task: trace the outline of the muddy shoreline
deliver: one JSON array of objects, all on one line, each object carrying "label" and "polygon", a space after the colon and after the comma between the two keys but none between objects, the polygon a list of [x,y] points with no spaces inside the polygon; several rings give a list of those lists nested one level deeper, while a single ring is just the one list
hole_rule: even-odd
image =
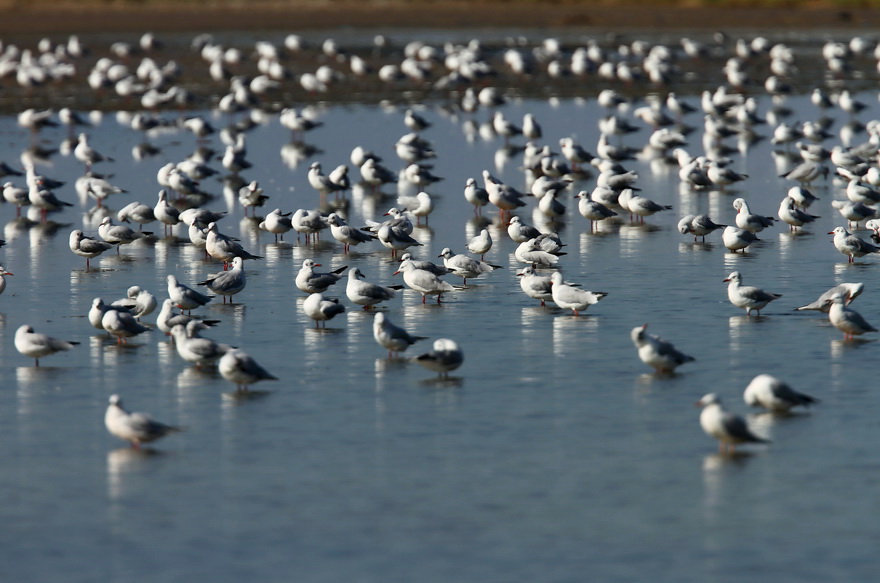
[{"label": "muddy shoreline", "polygon": [[346,28],[453,28],[460,29],[494,27],[539,28],[584,28],[608,31],[623,30],[751,30],[795,28],[805,30],[855,30],[876,31],[880,25],[880,10],[840,8],[731,8],[632,6],[595,6],[556,4],[523,4],[502,2],[413,4],[374,2],[335,2],[331,4],[305,4],[295,7],[190,8],[97,6],[88,8],[28,8],[0,9],[0,35],[5,37],[55,34],[117,32],[167,32],[249,30],[305,31]]}]

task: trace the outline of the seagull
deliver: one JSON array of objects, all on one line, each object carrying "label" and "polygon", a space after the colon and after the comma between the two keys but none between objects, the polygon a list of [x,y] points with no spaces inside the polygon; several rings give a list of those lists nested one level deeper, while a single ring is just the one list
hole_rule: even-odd
[{"label": "seagull", "polygon": [[827,234],[834,235],[833,242],[835,247],[842,253],[849,257],[848,262],[853,264],[856,257],[862,257],[870,253],[875,253],[880,252],[880,248],[863,240],[847,231],[844,227],[839,226]]},{"label": "seagull", "polygon": [[104,241],[99,241],[91,237],[85,236],[82,231],[77,229],[71,232],[69,239],[69,247],[72,252],[87,259],[86,266],[87,272],[90,267],[90,259],[98,256],[117,245],[116,244]]},{"label": "seagull", "polygon": [[795,201],[791,197],[787,196],[781,201],[778,213],[779,218],[790,226],[790,230],[794,231],[799,227],[814,221],[821,217],[810,214],[796,207]]},{"label": "seagull", "polygon": [[132,221],[140,224],[140,230],[142,230],[144,224],[156,221],[153,207],[136,201],[130,203],[118,211],[117,216],[118,220],[122,222],[128,223]]},{"label": "seagull", "polygon": [[664,210],[670,210],[674,207],[670,205],[661,205],[643,196],[631,194],[633,190],[628,188],[622,191],[621,198],[623,197],[623,193],[629,191],[630,195],[628,199],[628,209],[631,213],[640,217],[640,222],[644,223],[644,218]]},{"label": "seagull", "polygon": [[451,339],[442,338],[435,340],[432,351],[414,357],[415,362],[430,370],[438,372],[440,378],[448,378],[448,373],[460,367],[463,362],[464,358],[463,352],[457,343]]},{"label": "seagull", "polygon": [[63,350],[69,350],[80,343],[73,341],[65,341],[43,334],[35,332],[33,327],[29,325],[22,325],[17,329],[14,340],[15,350],[26,356],[34,358],[36,367],[39,367],[39,358],[50,355]]},{"label": "seagull", "polygon": [[732,252],[745,249],[754,242],[759,240],[755,234],[747,230],[732,226],[727,226],[722,233],[722,241],[726,248]]},{"label": "seagull", "polygon": [[[412,289],[422,294],[422,303],[425,304],[427,295],[437,295],[437,303],[440,304],[442,293],[456,289],[450,284],[441,280],[435,270],[434,272],[418,267],[416,262],[408,258],[401,261],[397,270],[393,275],[403,273],[404,283]],[[429,262],[417,262],[420,264]]]},{"label": "seagull", "polygon": [[445,247],[438,256],[443,258],[444,264],[450,272],[463,278],[463,285],[467,286],[467,279],[477,277],[501,267],[473,259],[463,254],[455,254],[450,248]]},{"label": "seagull", "polygon": [[819,402],[819,400],[805,394],[797,392],[786,383],[775,377],[768,374],[758,374],[745,388],[743,397],[746,404],[755,407],[762,407],[774,413],[788,413],[794,406],[808,406]]},{"label": "seagull", "polygon": [[7,284],[6,279],[5,281],[5,276],[13,276],[13,273],[5,270],[1,264],[0,267],[0,295],[5,291]]},{"label": "seagull", "polygon": [[538,229],[533,226],[523,223],[520,217],[514,215],[510,220],[507,229],[509,237],[515,242],[519,244],[538,237],[542,234]]},{"label": "seagull", "polygon": [[868,219],[872,219],[878,215],[878,211],[874,208],[859,202],[836,200],[832,200],[831,205],[838,210],[841,215],[848,220],[848,226],[853,223],[857,224],[863,220]]},{"label": "seagull", "polygon": [[258,255],[254,255],[247,251],[237,242],[230,237],[219,233],[216,222],[212,222],[207,225],[206,252],[213,258],[224,263],[224,269],[234,258],[249,259],[262,259],[263,257]]},{"label": "seagull", "polygon": [[131,310],[124,306],[115,306],[106,304],[101,298],[94,298],[90,309],[87,316],[90,324],[96,329],[106,331],[103,325],[103,318],[107,311],[112,310],[130,312]]},{"label": "seagull", "polygon": [[126,339],[151,330],[150,328],[140,324],[130,312],[112,309],[108,309],[104,314],[102,318],[102,328],[117,338],[117,344],[127,343]]},{"label": "seagull", "polygon": [[153,312],[157,306],[157,300],[153,294],[135,285],[128,288],[126,292],[126,297],[112,302],[110,307],[122,307],[128,310],[138,319]]},{"label": "seagull", "polygon": [[474,207],[474,214],[480,216],[482,213],[481,208],[489,203],[489,196],[487,191],[483,188],[477,185],[475,178],[468,178],[464,190],[464,196],[468,203],[472,204]]},{"label": "seagull", "polygon": [[421,217],[425,217],[426,223],[424,224],[428,225],[428,217],[434,208],[434,203],[430,195],[426,191],[421,191],[415,196],[419,204],[414,208],[410,207],[410,212],[417,217],[417,225],[420,225]]},{"label": "seagull", "polygon": [[746,309],[748,317],[754,309],[760,317],[760,310],[772,301],[781,297],[783,294],[770,293],[753,286],[741,286],[742,280],[741,274],[737,271],[733,271],[723,281],[729,283],[728,288],[728,297],[730,302],[736,307]]},{"label": "seagull", "polygon": [[267,371],[260,365],[249,355],[238,349],[233,349],[226,352],[220,359],[218,363],[218,369],[223,378],[236,385],[237,391],[248,391],[249,384],[250,385],[263,380],[278,380],[278,378]]},{"label": "seagull", "polygon": [[210,339],[195,335],[197,330],[204,325],[196,319],[188,323],[185,327],[180,324],[173,326],[171,330],[175,346],[180,357],[187,361],[195,364],[197,368],[214,363],[234,347],[224,344],[220,344]]},{"label": "seagull", "polygon": [[28,189],[17,187],[11,182],[8,181],[3,184],[3,197],[6,202],[16,205],[16,218],[21,217],[21,207],[30,205],[29,193]]},{"label": "seagull", "polygon": [[700,215],[687,215],[680,220],[678,224],[678,229],[681,234],[693,234],[694,238],[695,243],[699,235],[705,243],[705,236],[713,232],[718,229],[724,229],[728,225],[717,224],[705,213]]},{"label": "seagull", "polygon": [[401,255],[398,262],[402,263],[408,260],[413,264],[416,269],[425,270],[439,277],[447,275],[450,273],[449,269],[444,266],[433,263],[429,261],[419,260],[414,259],[411,254],[407,252]]},{"label": "seagull", "polygon": [[310,166],[307,176],[309,184],[321,195],[323,196],[331,192],[335,192],[341,190],[339,186],[331,181],[322,171],[320,162],[314,161]]},{"label": "seagull", "polygon": [[298,235],[301,233],[305,235],[306,243],[309,243],[312,235],[314,235],[316,241],[319,237],[320,231],[330,226],[326,219],[319,211],[315,210],[297,209],[293,214],[291,218],[291,222],[293,229],[297,231]]},{"label": "seagull", "polygon": [[392,251],[391,258],[395,258],[398,251],[404,250],[412,246],[422,246],[423,244],[414,238],[402,228],[388,223],[381,225],[376,232],[376,235],[381,244]]},{"label": "seagull", "polygon": [[412,335],[402,328],[392,323],[382,312],[378,312],[374,317],[373,324],[373,337],[378,344],[388,350],[388,357],[393,358],[413,344],[420,340],[428,339],[425,337]]},{"label": "seagull", "polygon": [[538,274],[536,266],[530,265],[517,272],[517,276],[520,277],[520,286],[523,292],[531,298],[540,300],[542,308],[546,305],[546,301],[552,301],[552,296],[551,277]]},{"label": "seagull", "polygon": [[[220,322],[219,320],[203,319],[197,317],[174,312],[174,301],[167,297],[163,302],[162,307],[156,319],[157,328],[167,335],[171,335],[171,329],[176,325],[181,325],[185,327],[190,321],[197,320],[207,326],[212,326]],[[97,297],[96,302],[101,301]]]},{"label": "seagull", "polygon": [[591,221],[591,232],[593,232],[597,222],[619,215],[601,203],[592,200],[590,191],[582,190],[574,197],[580,199],[578,203],[578,212],[585,218]]},{"label": "seagull", "polygon": [[734,453],[736,445],[742,443],[769,443],[769,441],[755,435],[749,428],[744,418],[724,410],[719,397],[714,393],[709,393],[702,397],[695,405],[703,408],[700,417],[700,425],[706,434],[719,440],[719,448],[721,452],[730,454]]},{"label": "seagull", "polygon": [[493,246],[493,241],[489,233],[488,229],[482,229],[479,234],[469,240],[466,246],[470,252],[476,255],[480,255],[480,259],[483,260],[484,256]]},{"label": "seagull", "polygon": [[557,264],[559,260],[559,254],[555,254],[541,249],[541,242],[540,237],[528,240],[522,243],[515,249],[514,254],[517,260],[527,264],[531,264],[540,267],[551,267]]},{"label": "seagull", "polygon": [[153,209],[153,213],[154,217],[165,225],[164,229],[166,235],[169,227],[172,227],[180,222],[180,214],[179,210],[168,202],[167,197],[167,190],[161,189],[158,194],[158,200]]},{"label": "seagull", "polygon": [[742,198],[736,198],[732,204],[733,208],[737,210],[735,222],[737,227],[748,231],[755,234],[761,231],[765,228],[774,225],[775,219],[771,217],[751,213],[747,202]]},{"label": "seagull", "polygon": [[265,219],[259,223],[259,229],[274,233],[276,244],[279,240],[283,241],[283,234],[293,229],[291,213],[283,213],[277,208],[266,215]]},{"label": "seagull", "polygon": [[305,259],[295,279],[295,284],[298,289],[308,294],[318,293],[322,293],[342,278],[344,272],[349,266],[343,266],[331,272],[323,273],[316,272],[314,268],[322,266],[311,259]]},{"label": "seagull", "polygon": [[107,430],[113,435],[131,443],[132,447],[138,449],[142,443],[149,443],[169,434],[182,431],[182,428],[172,426],[153,420],[149,415],[142,413],[130,413],[123,408],[122,398],[115,394],[110,397],[104,420]]},{"label": "seagull", "polygon": [[168,295],[173,302],[179,309],[189,311],[198,307],[206,305],[213,297],[207,296],[185,285],[179,283],[175,275],[169,274],[166,279]]},{"label": "seagull", "polygon": [[584,311],[591,305],[595,304],[608,295],[608,292],[594,292],[581,289],[573,286],[564,282],[562,273],[558,271],[554,271],[551,275],[551,293],[553,302],[563,309],[571,309],[575,317],[578,316],[580,311]]},{"label": "seagull", "polygon": [[857,312],[845,306],[845,298],[843,294],[835,293],[828,301],[831,305],[828,313],[831,324],[844,333],[844,340],[849,340],[853,339],[855,335],[860,335],[870,332],[877,332],[878,330],[871,325]]},{"label": "seagull", "polygon": [[244,289],[247,283],[245,273],[243,269],[243,259],[240,257],[234,257],[232,261],[232,266],[229,270],[220,272],[210,276],[205,280],[196,284],[199,285],[204,285],[211,291],[216,294],[223,296],[223,303],[226,304],[226,297],[229,296],[229,303],[232,304],[232,296],[238,293]]},{"label": "seagull", "polygon": [[363,306],[364,310],[368,310],[378,303],[392,299],[396,296],[396,289],[402,289],[402,286],[391,286],[387,287],[359,280],[364,277],[359,268],[355,267],[347,271],[348,282],[346,288],[346,295],[351,302]]},{"label": "seagull", "polygon": [[331,319],[338,314],[345,312],[345,307],[339,303],[337,299],[332,299],[326,298],[320,293],[312,293],[302,304],[304,313],[315,321],[315,327],[319,329],[319,323],[324,322],[323,326],[326,327],[326,321]]},{"label": "seagull", "polygon": [[78,137],[78,142],[74,150],[74,155],[76,159],[85,164],[87,173],[91,171],[92,165],[99,162],[108,161],[112,163],[113,159],[98,152],[88,144],[88,137],[86,133],[80,133]]},{"label": "seagull", "polygon": [[125,225],[114,225],[111,217],[104,217],[98,228],[98,233],[107,243],[117,246],[118,253],[120,245],[129,244],[135,241],[146,237],[152,234],[148,232],[136,231]]},{"label": "seagull", "polygon": [[797,311],[813,310],[828,313],[831,306],[830,300],[836,294],[843,294],[844,298],[844,303],[846,306],[862,293],[864,288],[864,284],[860,282],[858,283],[842,283],[821,294],[817,300],[809,304],[796,308]]},{"label": "seagull", "polygon": [[338,241],[343,244],[343,253],[349,253],[351,245],[356,245],[379,238],[374,234],[362,231],[348,225],[343,218],[336,213],[331,213],[327,218],[331,231],[332,236]]},{"label": "seagull", "polygon": [[638,351],[639,358],[646,364],[654,368],[659,373],[673,374],[676,367],[696,359],[679,351],[668,341],[658,336],[648,333],[646,329],[648,324],[631,329],[631,338]]},{"label": "seagull", "polygon": [[41,218],[44,222],[49,211],[55,211],[60,209],[65,206],[71,207],[75,205],[58,199],[52,191],[40,188],[30,188],[28,195],[30,203],[33,207],[40,209]]},{"label": "seagull", "polygon": [[239,201],[242,205],[247,217],[248,208],[252,209],[252,214],[256,214],[256,207],[262,207],[269,198],[269,196],[264,194],[263,189],[259,187],[258,181],[254,180],[245,186],[241,187],[238,192],[239,197]]}]

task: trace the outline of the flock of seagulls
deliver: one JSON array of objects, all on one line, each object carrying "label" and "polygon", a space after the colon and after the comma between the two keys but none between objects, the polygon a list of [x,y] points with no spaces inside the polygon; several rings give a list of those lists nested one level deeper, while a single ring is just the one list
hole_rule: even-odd
[{"label": "flock of seagulls", "polygon": [[[728,253],[745,253],[780,225],[797,234],[822,217],[809,211],[822,204],[812,190],[823,180],[843,183],[823,212],[840,211],[830,243],[851,262],[879,252],[880,247],[853,233],[864,228],[880,244],[880,121],[857,121],[866,106],[845,88],[848,71],[880,56],[880,45],[871,56],[868,42],[827,42],[822,49],[828,88],[812,91],[818,121],[788,122],[785,101],[798,82],[797,49],[759,37],[702,43],[683,37],[676,46],[637,41],[613,47],[592,40],[574,47],[549,38],[534,47],[514,38],[501,50],[474,41],[465,45],[408,43],[398,64],[387,52],[373,51],[377,64],[329,39],[315,53],[316,71],[293,72],[291,64],[305,60],[306,42],[291,34],[280,44],[259,40],[248,54],[200,34],[191,45],[212,90],[211,106],[233,123],[217,130],[208,118],[190,114],[194,92],[187,88],[185,69],[171,59],[163,65],[151,42],[90,61],[80,39],[40,43],[40,57],[9,44],[0,58],[20,86],[32,92],[49,82],[71,83],[89,62],[89,87],[140,103],[125,117],[135,133],[161,129],[191,140],[196,150],[189,158],[157,164],[154,202],[133,201],[114,214],[108,205],[135,185],[113,185],[115,160],[90,141],[89,120],[68,108],[22,111],[17,119],[33,140],[19,167],[4,163],[3,198],[36,225],[75,206],[55,193],[74,180],[83,206],[94,200],[86,227],[69,232],[69,251],[86,259],[86,271],[105,253],[123,254],[122,247],[158,237],[144,226],[161,223],[165,236],[186,232],[182,242],[200,249],[218,271],[189,286],[169,272],[166,299],[134,286],[124,301],[109,303],[94,297],[88,321],[123,343],[156,328],[169,336],[182,360],[197,367],[213,367],[240,392],[258,382],[279,380],[242,349],[202,336],[218,323],[197,314],[217,296],[232,304],[248,285],[244,262],[264,259],[224,229],[224,212],[211,211],[208,179],[226,172],[224,184],[247,216],[278,244],[293,230],[304,249],[331,244],[348,265],[326,272],[312,257],[304,260],[295,275],[295,287],[306,295],[299,308],[319,329],[348,308],[373,313],[373,340],[393,358],[424,339],[394,323],[385,305],[407,288],[426,298],[461,292],[500,269],[515,267],[524,296],[578,316],[614,293],[591,291],[559,267],[567,246],[560,234],[575,209],[592,233],[613,231],[613,224],[649,225],[655,214],[676,212],[660,192],[642,192],[638,173],[626,165],[635,160],[676,167],[681,188],[693,193],[718,192],[732,197],[729,216],[683,215],[677,230],[700,246],[717,231]],[[350,152],[350,162],[327,172],[303,138],[325,126],[314,109],[284,106],[284,86],[294,81],[313,98],[373,77],[389,87],[447,92],[450,109],[472,134],[503,142],[502,152],[522,160],[523,185],[504,182],[487,169],[456,184],[437,173],[433,160],[441,156],[428,136],[438,122],[409,107],[399,121],[407,132],[390,147],[400,160],[400,171],[362,145]],[[595,96],[605,115],[597,120],[601,138],[594,144],[581,144],[572,136],[549,136],[533,112],[520,122],[504,111],[510,95],[493,82],[510,75],[526,87],[538,74],[559,83],[596,79],[605,87]],[[294,162],[312,158],[306,176],[316,203],[295,209],[245,175],[259,175],[261,161],[248,157],[247,131],[259,123],[278,123],[290,130]],[[775,217],[755,211],[767,203],[750,189],[750,177],[732,168],[737,146],[763,138],[760,127],[772,124],[772,142],[787,166],[777,174],[790,184]],[[447,193],[442,204],[471,204],[475,218],[487,227],[465,241],[447,241],[436,262],[416,258],[427,242],[418,235],[438,205],[438,188]],[[843,283],[798,310],[822,311],[847,340],[877,330],[848,305],[862,293],[862,283]],[[729,453],[741,443],[765,443],[742,418],[724,410],[716,393],[701,398],[700,426]],[[105,420],[109,432],[137,447],[181,429],[123,409],[119,395],[111,396]],[[54,126],[68,126],[67,150],[83,165],[83,176],[57,180],[40,174],[39,136]],[[631,340],[641,361],[666,376],[695,359],[644,326],[632,328]],[[746,388],[744,402],[778,413],[818,401],[763,373]],[[692,101],[672,91],[689,65],[724,61],[722,83]],[[455,339],[437,338],[431,349],[408,360],[446,377],[463,364],[464,351]],[[782,295],[743,284],[743,274],[734,270],[726,279],[730,304],[755,316]],[[15,349],[35,361],[78,344],[39,333],[25,323],[15,333]],[[397,187],[398,201],[376,222],[352,214],[349,192],[381,194],[384,187]],[[356,263],[363,254],[389,254],[403,283],[388,285],[370,280]],[[821,115],[836,107],[850,117],[850,134],[867,133],[866,143],[825,146],[833,137],[830,118]],[[493,232],[516,243],[515,265],[492,264],[485,259],[494,247]],[[696,147],[690,137],[701,114],[703,141]],[[771,110],[761,112],[755,94],[770,96]],[[632,146],[630,135],[650,134],[641,147]],[[146,144],[134,155],[162,158]],[[180,108],[177,122],[158,112]],[[144,320],[161,306],[154,326]],[[0,294],[8,273],[0,266]]]}]

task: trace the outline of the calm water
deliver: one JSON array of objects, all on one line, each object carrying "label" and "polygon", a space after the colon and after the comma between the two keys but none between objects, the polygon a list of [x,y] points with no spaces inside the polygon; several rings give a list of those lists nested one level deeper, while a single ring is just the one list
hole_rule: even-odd
[{"label": "calm water", "polygon": [[[871,321],[880,320],[876,258],[849,265],[824,234],[842,222],[829,202],[843,194],[830,179],[813,189],[822,199],[810,209],[823,218],[796,236],[776,226],[744,255],[727,254],[717,233],[697,245],[674,228],[681,215],[708,211],[716,221],[732,222],[734,196],[744,196],[756,212],[773,215],[790,184],[776,177],[789,163],[774,159],[768,139],[733,153],[734,168],[751,177],[729,193],[680,190],[676,167],[632,161],[644,195],[675,207],[640,224],[605,225],[593,235],[570,196],[595,181],[578,182],[564,198],[570,210],[559,230],[568,250],[560,263],[568,279],[610,294],[581,318],[526,298],[519,289],[514,248],[495,212],[486,210],[495,244],[486,259],[504,267],[449,295],[444,306],[424,305],[412,290],[382,306],[390,318],[418,335],[455,338],[466,352],[465,364],[446,382],[406,359],[389,360],[372,338],[371,317],[344,299],[344,281],[335,287],[348,311],[319,332],[302,313],[294,277],[304,258],[315,258],[327,269],[358,265],[370,281],[392,284],[395,264],[379,244],[359,246],[349,257],[327,236],[318,248],[260,233],[220,181],[205,180],[213,209],[230,211],[219,226],[265,260],[247,262],[248,285],[231,306],[213,302],[200,313],[223,321],[208,336],[243,348],[281,379],[252,398],[236,398],[220,375],[189,367],[157,330],[119,347],[84,318],[93,298],[118,299],[135,283],[164,298],[167,273],[191,285],[219,269],[179,237],[134,244],[94,261],[92,272],[66,246],[74,227],[93,235],[100,218],[91,201],[78,201],[71,185],[83,168],[71,155],[55,154],[39,172],[69,182],[56,194],[76,204],[43,226],[21,225],[9,204],[0,208],[6,243],[2,264],[15,274],[0,301],[0,361],[7,387],[0,394],[0,495],[2,578],[20,581],[120,581],[146,577],[159,581],[513,581],[634,580],[650,573],[662,581],[866,581],[877,571],[876,414],[880,407],[873,368],[879,345],[872,340],[845,343],[823,315],[791,311],[842,281],[863,281],[867,290],[853,306]],[[365,145],[398,169],[392,145],[405,131],[402,109],[350,104],[321,109],[322,127],[306,137],[320,153],[297,160],[288,132],[273,118],[248,133],[250,172],[272,198],[261,211],[317,207],[319,199],[305,178],[310,161],[320,160],[326,172],[347,160],[354,145]],[[436,208],[427,227],[416,229],[419,258],[434,258],[447,245],[459,253],[480,227],[461,194],[465,180],[485,170],[522,187],[521,156],[506,157],[501,139],[468,134],[466,121],[486,122],[486,111],[464,118],[430,106],[421,113],[435,125],[422,134],[436,145]],[[751,424],[774,443],[733,458],[716,456],[716,443],[701,432],[692,403],[709,391],[718,392],[734,412],[746,413],[740,393],[751,378],[767,371],[823,401],[812,412],[784,419],[750,414]],[[130,201],[156,202],[156,169],[193,151],[191,134],[164,130],[149,137],[162,153],[136,162],[130,150],[144,139],[108,114],[89,133],[94,147],[117,160],[96,167],[129,191],[106,201],[114,212]],[[503,109],[510,120],[534,112],[550,145],[570,134],[592,150],[601,111],[588,90],[584,99],[512,102]],[[107,397],[120,393],[129,408],[187,428],[144,453],[131,450],[107,433],[102,423]],[[673,377],[656,377],[638,359],[628,331],[644,323],[697,358]],[[75,350],[46,358],[39,369],[13,349],[14,331],[24,322],[52,335],[82,342]],[[729,304],[723,278],[737,269],[749,283],[785,295],[755,318]],[[398,201],[394,190],[381,199],[355,192],[347,209],[351,224],[378,217]],[[0,160],[14,163],[31,138],[10,116],[0,118]],[[788,99],[792,121],[818,116],[804,97]],[[862,121],[880,117],[876,94],[864,91]],[[42,131],[40,143],[56,146],[66,137],[64,129]],[[701,152],[701,129],[690,135],[688,151]],[[624,142],[639,145],[648,137],[644,129]],[[835,134],[849,119],[832,112]],[[519,216],[533,224],[532,202]],[[761,97],[758,111],[766,115],[772,103]],[[428,349],[430,340],[409,350],[411,356]]]}]

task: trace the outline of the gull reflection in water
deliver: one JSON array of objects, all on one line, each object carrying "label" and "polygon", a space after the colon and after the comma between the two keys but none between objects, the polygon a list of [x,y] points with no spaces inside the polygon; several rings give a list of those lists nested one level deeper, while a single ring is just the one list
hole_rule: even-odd
[{"label": "gull reflection in water", "polygon": [[143,448],[123,447],[107,453],[107,477],[108,497],[112,500],[119,500],[126,495],[126,486],[135,482],[140,483],[139,476],[148,473],[152,467],[150,463],[151,459],[157,459],[164,454],[157,450],[150,448]]},{"label": "gull reflection in water", "polygon": [[[744,468],[753,454],[747,451],[737,451],[729,454],[714,453],[706,456],[702,463],[704,491],[703,500],[704,516],[707,521],[714,523],[721,519],[724,513],[721,508],[726,497],[724,492],[725,482],[738,472]],[[735,488],[735,483],[730,486]]]}]

